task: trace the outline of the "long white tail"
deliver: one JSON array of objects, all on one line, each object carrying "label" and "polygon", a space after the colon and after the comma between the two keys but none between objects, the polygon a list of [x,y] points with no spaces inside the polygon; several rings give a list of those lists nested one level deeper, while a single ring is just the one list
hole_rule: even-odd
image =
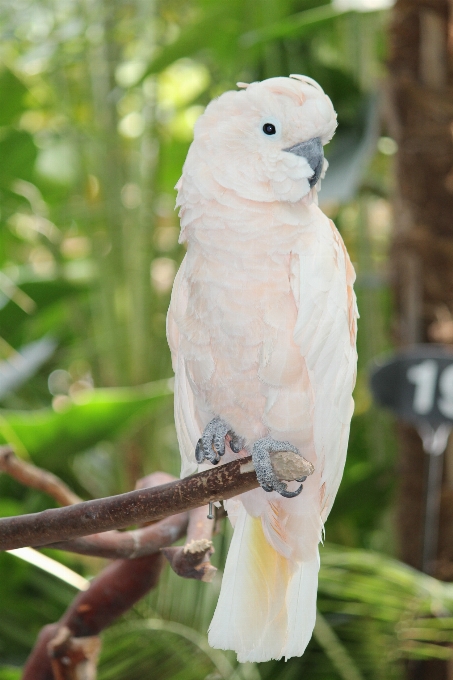
[{"label": "long white tail", "polygon": [[209,644],[215,648],[236,650],[239,662],[261,662],[269,660],[302,655],[311,637],[316,617],[316,600],[319,564],[319,555],[307,562],[295,563],[285,558],[273,548],[265,538],[260,518],[249,516],[241,506],[228,555],[219,599],[209,630]]}]

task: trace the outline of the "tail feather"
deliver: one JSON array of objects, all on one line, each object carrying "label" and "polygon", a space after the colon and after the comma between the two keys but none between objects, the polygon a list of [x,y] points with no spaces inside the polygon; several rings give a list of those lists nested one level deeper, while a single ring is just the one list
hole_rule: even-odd
[{"label": "tail feather", "polygon": [[288,626],[288,634],[286,644],[282,654],[286,659],[303,654],[311,638],[316,620],[316,606],[319,566],[320,568],[319,552],[318,549],[316,557],[308,562],[299,563],[297,570],[292,579],[287,594],[287,599],[291,604],[288,608],[289,613]]},{"label": "tail feather", "polygon": [[264,534],[260,518],[250,516],[242,506],[237,520],[227,559],[219,600],[209,631],[209,643],[212,647],[235,650],[240,662],[253,661],[258,662],[303,654],[311,636],[315,622],[317,581],[319,559],[303,563],[296,563],[285,558],[270,545]]}]

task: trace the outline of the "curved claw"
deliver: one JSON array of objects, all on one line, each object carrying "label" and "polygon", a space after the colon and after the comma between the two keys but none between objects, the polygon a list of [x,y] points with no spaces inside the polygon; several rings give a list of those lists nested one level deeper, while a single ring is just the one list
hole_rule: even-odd
[{"label": "curved claw", "polygon": [[308,476],[303,476],[303,477],[295,479],[294,481],[296,481],[302,483],[306,481],[307,477]]},{"label": "curved claw", "polygon": [[198,463],[200,464],[204,461],[205,457],[203,449],[203,445],[201,437],[197,443],[195,451],[195,457]]},{"label": "curved claw", "polygon": [[286,498],[292,498],[298,496],[301,492],[303,488],[303,487],[302,483],[297,490],[293,492],[284,490],[280,491],[279,490],[280,496],[281,495]]},{"label": "curved claw", "polygon": [[202,464],[205,460],[209,460],[214,466],[218,463],[220,459],[219,455],[212,446],[213,453],[206,451],[202,438],[200,438],[197,443],[195,451],[195,456],[197,463]]},{"label": "curved claw", "polygon": [[229,442],[229,446],[232,452],[235,453],[239,453],[244,447],[244,441],[239,437],[230,432],[229,433],[231,438]]},{"label": "curved claw", "polygon": [[[299,455],[301,455],[296,447],[288,442],[278,441],[268,436],[256,441],[253,446],[252,455],[253,464],[261,487],[267,492],[275,491],[285,498],[293,498],[299,495],[303,488],[302,483],[296,491],[288,491],[286,483],[282,481],[277,477],[273,468],[270,456],[271,453],[290,451]],[[302,482],[306,480],[306,475],[296,481]]]},{"label": "curved claw", "polygon": [[241,451],[244,445],[244,441],[231,430],[229,425],[218,416],[216,416],[206,426],[201,438],[198,440],[195,451],[195,458],[199,464],[208,461],[215,466],[220,462],[220,458],[225,454],[225,438],[228,433],[231,439],[230,446],[231,450],[237,453]]}]

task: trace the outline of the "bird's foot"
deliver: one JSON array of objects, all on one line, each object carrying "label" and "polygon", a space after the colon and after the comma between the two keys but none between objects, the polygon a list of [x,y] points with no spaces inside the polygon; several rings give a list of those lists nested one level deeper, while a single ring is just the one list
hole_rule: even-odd
[{"label": "bird's foot", "polygon": [[198,463],[202,463],[206,459],[214,465],[218,464],[220,457],[224,455],[225,451],[225,439],[226,435],[230,436],[229,446],[234,453],[241,451],[244,446],[244,442],[242,438],[235,434],[227,423],[217,416],[209,422],[197,444],[195,452],[195,456]]},{"label": "bird's foot", "polygon": [[[277,478],[272,465],[270,454],[273,453],[290,451],[296,454],[301,455],[296,447],[287,442],[274,440],[270,437],[265,437],[255,442],[253,446],[252,455],[253,463],[259,483],[266,492],[276,491],[281,495],[287,498],[291,498],[297,496],[301,493],[303,487],[301,483],[299,487],[296,491],[288,491],[286,483]],[[306,475],[295,481],[301,482],[305,481]]]}]

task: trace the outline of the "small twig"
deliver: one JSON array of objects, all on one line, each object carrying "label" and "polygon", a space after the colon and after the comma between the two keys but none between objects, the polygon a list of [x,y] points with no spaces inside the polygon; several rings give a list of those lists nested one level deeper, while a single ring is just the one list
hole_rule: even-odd
[{"label": "small twig", "polygon": [[[168,547],[178,539],[169,540],[165,543],[162,541],[159,547],[175,572],[179,575],[186,578],[193,578],[207,582],[211,581],[216,571],[215,567],[211,565],[209,559],[214,550],[212,543],[213,522],[207,519],[207,506],[192,510],[176,517],[185,517],[184,528],[187,532],[186,543],[184,547]],[[138,481],[135,488],[145,488],[174,480],[171,476],[164,473],[154,473]],[[167,523],[175,519],[174,515],[151,527],[164,529]],[[148,548],[149,542],[147,541],[144,547]],[[140,529],[137,533],[148,530]],[[178,538],[184,534],[182,530]],[[156,545],[156,541],[152,542]]]},{"label": "small twig", "polygon": [[[18,517],[0,519],[0,550],[7,550],[29,546],[40,546],[101,532],[116,528],[123,528],[135,523],[155,521],[205,505],[210,501],[228,499],[257,487],[258,484],[251,457],[239,459],[181,480],[153,488],[141,489],[116,496],[83,502],[69,507],[46,510],[42,512]],[[276,471],[280,468],[285,471],[283,478],[289,481],[314,473],[313,465],[301,457],[289,452],[285,454],[273,454],[273,464]]]},{"label": "small twig", "polygon": [[207,518],[208,506],[203,506],[190,511],[187,532],[186,544],[182,547],[171,547],[163,548],[162,551],[174,571],[180,576],[186,578],[192,578],[207,582],[211,582],[217,570],[210,562],[210,557],[214,550],[211,538],[215,522]]},{"label": "small twig", "polygon": [[60,505],[65,506],[81,503],[82,499],[78,496],[61,480],[56,476],[49,472],[17,458],[11,446],[0,446],[0,471],[5,473],[12,477],[24,485],[44,492],[54,498]]}]

